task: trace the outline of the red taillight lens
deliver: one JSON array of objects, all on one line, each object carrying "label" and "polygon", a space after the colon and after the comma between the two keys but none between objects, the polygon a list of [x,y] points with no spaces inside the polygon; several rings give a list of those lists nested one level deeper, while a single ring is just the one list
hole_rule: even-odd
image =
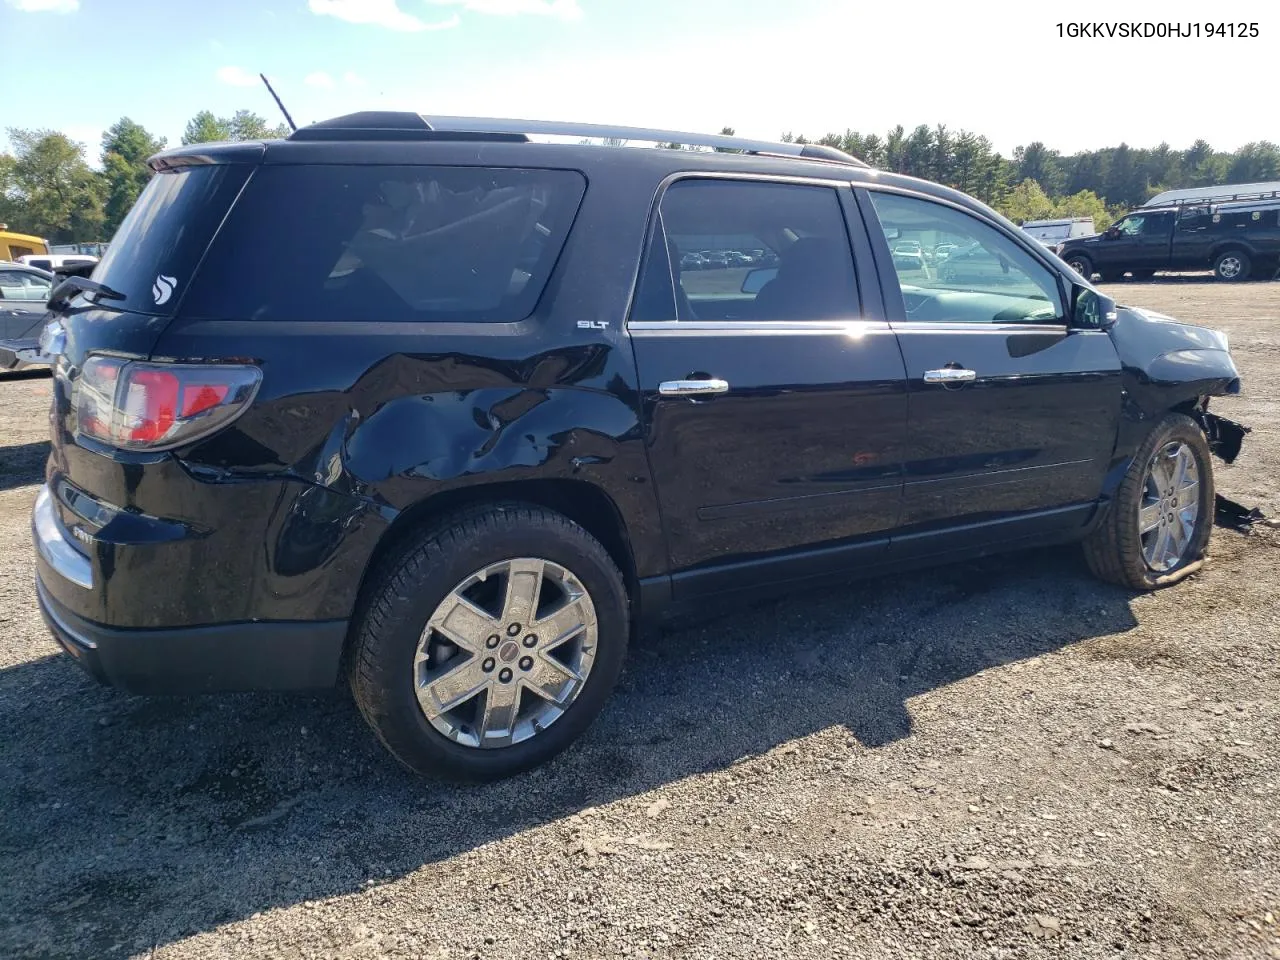
[{"label": "red taillight lens", "polygon": [[128,380],[124,395],[124,426],[126,439],[134,443],[153,444],[163,440],[174,426],[182,387],[178,377],[170,372],[152,369],[143,369],[132,373]]},{"label": "red taillight lens", "polygon": [[248,407],[262,377],[259,368],[243,365],[198,365],[128,362],[103,356],[88,359],[75,383],[77,434],[125,449],[168,450],[206,436],[227,425]]}]

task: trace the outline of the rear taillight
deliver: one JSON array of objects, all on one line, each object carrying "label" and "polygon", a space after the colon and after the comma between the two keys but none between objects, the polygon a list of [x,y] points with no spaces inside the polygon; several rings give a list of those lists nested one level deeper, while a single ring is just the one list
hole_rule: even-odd
[{"label": "rear taillight", "polygon": [[262,378],[258,367],[241,365],[157,364],[93,356],[86,361],[74,385],[77,435],[124,449],[165,450],[184,445],[219,430],[239,416],[250,405]]}]

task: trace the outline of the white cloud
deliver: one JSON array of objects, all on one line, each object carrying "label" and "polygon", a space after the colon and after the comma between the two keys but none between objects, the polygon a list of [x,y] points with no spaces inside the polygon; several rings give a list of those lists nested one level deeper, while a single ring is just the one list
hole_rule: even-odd
[{"label": "white cloud", "polygon": [[396,0],[308,0],[308,6],[311,12],[318,15],[329,16],[355,24],[378,25],[395,31],[412,32],[449,29],[457,26],[461,20],[456,14],[441,22],[427,22],[400,9]]},{"label": "white cloud", "polygon": [[22,12],[47,12],[67,14],[77,11],[80,5],[78,0],[6,0],[10,6]]},{"label": "white cloud", "polygon": [[260,83],[260,78],[238,66],[231,65],[222,67],[217,70],[215,76],[221,82],[232,86],[243,87],[255,86]]},{"label": "white cloud", "polygon": [[307,75],[303,82],[308,86],[321,89],[333,89],[336,85],[333,77],[325,71],[317,71]]},{"label": "white cloud", "polygon": [[548,16],[563,20],[576,20],[582,18],[582,11],[577,0],[428,0],[433,4],[445,6],[455,6],[474,13],[499,16],[513,16],[525,14]]}]

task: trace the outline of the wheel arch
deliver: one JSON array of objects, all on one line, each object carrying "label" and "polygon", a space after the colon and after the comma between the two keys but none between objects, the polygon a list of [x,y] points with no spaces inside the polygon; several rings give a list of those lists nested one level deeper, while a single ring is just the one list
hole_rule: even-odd
[{"label": "wheel arch", "polygon": [[353,635],[362,617],[369,587],[382,566],[417,537],[446,517],[491,505],[516,503],[541,507],[558,512],[579,525],[600,542],[623,574],[634,615],[639,596],[637,571],[629,533],[618,505],[608,493],[591,482],[567,478],[548,478],[505,482],[497,481],[444,490],[421,499],[401,511],[380,537],[362,572],[351,629]]}]

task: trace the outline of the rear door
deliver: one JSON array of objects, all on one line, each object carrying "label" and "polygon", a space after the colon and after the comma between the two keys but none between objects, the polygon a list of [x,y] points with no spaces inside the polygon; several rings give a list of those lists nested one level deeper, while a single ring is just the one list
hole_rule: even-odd
[{"label": "rear door", "polygon": [[[849,561],[871,562],[887,550],[887,536],[898,519],[906,407],[903,359],[883,314],[866,238],[847,184],[688,177],[669,186],[662,197],[629,326],[641,385],[647,444],[667,536],[676,598],[748,588],[755,578],[790,579],[825,573]],[[698,270],[680,269],[688,251],[727,249],[744,255],[711,260]]]},{"label": "rear door", "polygon": [[[887,314],[901,346],[906,365],[909,417],[902,528],[894,537],[892,553],[942,553],[1080,527],[1098,497],[1116,440],[1121,400],[1120,363],[1107,333],[1067,329],[1067,294],[1056,273],[1030,251],[1028,242],[957,206],[932,198],[895,192],[857,191],[872,229],[872,243],[881,262]],[[945,241],[982,249],[984,258],[999,265],[993,273],[956,277],[931,270],[905,272],[889,252],[889,243],[906,236],[919,238],[926,246]]]}]

